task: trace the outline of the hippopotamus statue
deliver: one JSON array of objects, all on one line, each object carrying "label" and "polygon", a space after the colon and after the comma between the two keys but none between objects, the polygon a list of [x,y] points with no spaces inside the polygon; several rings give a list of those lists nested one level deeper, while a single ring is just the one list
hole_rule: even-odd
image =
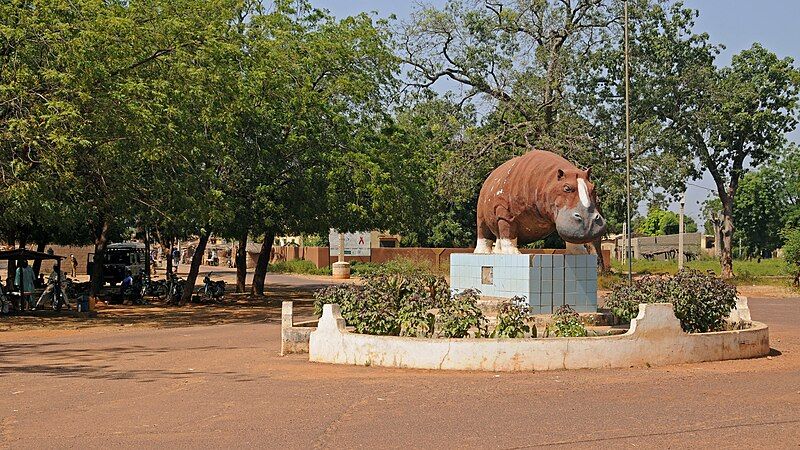
[{"label": "hippopotamus statue", "polygon": [[477,210],[477,243],[474,253],[497,253],[514,254],[519,253],[518,246],[541,239],[556,231],[566,243],[583,244],[595,241],[606,233],[606,224],[596,205],[596,197],[594,187],[590,180],[591,169],[581,170],[562,157],[550,152],[534,150],[506,162],[495,169],[485,181],[480,192]]}]

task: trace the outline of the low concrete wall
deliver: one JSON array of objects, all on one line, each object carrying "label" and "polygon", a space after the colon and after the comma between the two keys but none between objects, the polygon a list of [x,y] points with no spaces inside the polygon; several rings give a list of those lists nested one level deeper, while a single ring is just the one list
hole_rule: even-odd
[{"label": "low concrete wall", "polygon": [[281,343],[280,356],[295,353],[308,353],[309,347],[310,334],[315,330],[315,327],[307,326],[300,327],[295,325],[293,317],[293,301],[282,301],[281,331]]},{"label": "low concrete wall", "polygon": [[310,334],[309,361],[329,363],[429,369],[504,371],[538,371],[564,369],[605,368],[672,364],[757,357],[766,355],[770,352],[768,326],[754,321],[747,330],[692,334],[683,332],[670,304],[641,304],[639,314],[631,323],[630,329],[623,335],[603,337],[534,339],[433,339],[355,334],[347,332],[338,305],[325,305],[317,329]]}]

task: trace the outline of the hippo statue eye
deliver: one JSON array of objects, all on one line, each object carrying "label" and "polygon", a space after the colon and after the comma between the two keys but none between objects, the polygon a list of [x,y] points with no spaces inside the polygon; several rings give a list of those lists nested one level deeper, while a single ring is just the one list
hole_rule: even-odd
[{"label": "hippo statue eye", "polygon": [[574,189],[569,185],[565,185],[563,189],[565,191],[563,192],[569,193],[574,192]]}]

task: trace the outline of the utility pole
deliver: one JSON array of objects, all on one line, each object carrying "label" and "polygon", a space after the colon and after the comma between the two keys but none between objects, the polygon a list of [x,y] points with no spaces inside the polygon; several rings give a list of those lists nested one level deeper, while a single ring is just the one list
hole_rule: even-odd
[{"label": "utility pole", "polygon": [[630,115],[629,92],[629,41],[628,18],[628,0],[624,1],[624,54],[625,114],[625,136],[626,158],[626,194],[627,198],[626,205],[626,226],[627,254],[626,256],[628,264],[628,283],[632,284],[631,225],[631,163],[630,140]]},{"label": "utility pole", "polygon": [[679,204],[680,205],[679,220],[679,232],[678,255],[678,269],[679,271],[683,270],[684,266],[684,213],[685,201],[686,197],[685,192],[681,196]]}]

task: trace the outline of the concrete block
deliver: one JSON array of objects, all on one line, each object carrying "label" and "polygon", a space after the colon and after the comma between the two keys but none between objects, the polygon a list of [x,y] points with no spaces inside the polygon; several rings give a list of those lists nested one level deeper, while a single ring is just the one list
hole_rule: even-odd
[{"label": "concrete block", "polygon": [[553,267],[553,263],[552,256],[554,255],[539,255],[541,263],[541,268]]},{"label": "concrete block", "polygon": [[552,280],[541,280],[540,285],[540,292],[545,293],[551,293],[553,290],[553,284]]}]

